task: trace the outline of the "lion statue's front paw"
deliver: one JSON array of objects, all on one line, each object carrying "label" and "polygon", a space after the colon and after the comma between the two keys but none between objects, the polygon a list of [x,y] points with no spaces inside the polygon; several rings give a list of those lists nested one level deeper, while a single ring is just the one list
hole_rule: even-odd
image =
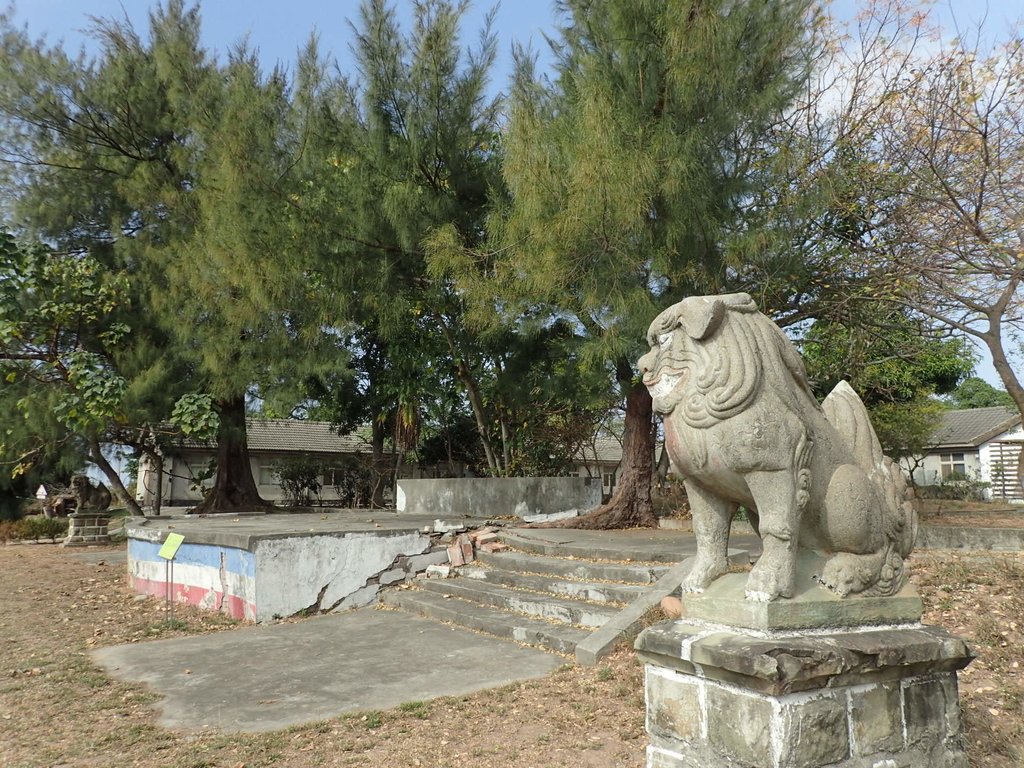
[{"label": "lion statue's front paw", "polygon": [[726,560],[704,560],[699,557],[690,572],[681,584],[682,591],[686,593],[697,593],[702,592],[717,578],[727,572],[728,564]]},{"label": "lion statue's front paw", "polygon": [[790,568],[781,567],[775,568],[759,567],[765,562],[763,558],[753,570],[748,577],[745,594],[746,599],[755,602],[769,602],[780,597],[793,597],[793,575]]}]

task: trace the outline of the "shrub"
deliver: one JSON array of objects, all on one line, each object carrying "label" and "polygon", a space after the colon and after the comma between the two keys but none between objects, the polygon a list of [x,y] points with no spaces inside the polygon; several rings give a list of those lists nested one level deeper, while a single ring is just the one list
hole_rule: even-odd
[{"label": "shrub", "polygon": [[63,537],[67,533],[69,521],[65,518],[48,518],[41,516],[25,517],[21,522],[22,532],[21,539],[32,540],[48,539],[55,540],[59,537]]},{"label": "shrub", "polygon": [[324,468],[322,463],[312,458],[303,456],[285,460],[276,466],[276,470],[285,499],[290,504],[297,506],[310,506],[314,497],[319,501],[322,489],[320,478]]},{"label": "shrub", "polygon": [[957,473],[952,473],[937,484],[929,486],[919,486],[916,493],[923,498],[931,498],[966,501],[984,501],[986,497],[985,491],[990,487],[990,483],[985,482],[976,477],[970,477]]},{"label": "shrub", "polygon": [[334,460],[332,467],[324,474],[335,491],[338,504],[343,507],[358,508],[370,506],[374,487],[375,473],[371,465],[372,460],[358,454],[354,456],[344,456]]},{"label": "shrub", "polygon": [[20,540],[23,536],[24,524],[22,520],[0,520],[0,543],[5,543],[11,541]]}]

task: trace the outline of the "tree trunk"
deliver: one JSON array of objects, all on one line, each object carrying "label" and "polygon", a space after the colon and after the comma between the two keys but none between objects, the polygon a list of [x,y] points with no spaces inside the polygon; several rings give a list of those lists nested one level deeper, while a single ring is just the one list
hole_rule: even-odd
[{"label": "tree trunk", "polygon": [[[608,502],[578,517],[534,526],[599,530],[640,527],[657,527],[657,519],[654,515],[651,490],[654,461],[654,437],[652,399],[643,382],[632,383],[631,375],[623,381],[627,392],[623,453],[617,489]],[[620,365],[620,383],[623,378]]]},{"label": "tree trunk", "polygon": [[1003,345],[1001,323],[990,321],[990,329],[986,334],[978,334],[988,348],[993,360],[993,366],[1000,378],[1007,392],[1015,404],[1020,414],[1024,417],[1024,389],[1012,365],[1008,359]]},{"label": "tree trunk", "polygon": [[153,458],[155,459],[157,471],[156,474],[156,488],[154,494],[154,499],[153,510],[154,516],[160,516],[162,509],[164,485],[164,459],[162,450],[158,448],[154,451]]},{"label": "tree trunk", "polygon": [[133,516],[143,517],[144,513],[134,498],[129,494],[116,470],[110,464],[103,455],[98,441],[92,440],[89,444],[89,459],[104,473],[111,485],[112,492],[131,512]]},{"label": "tree trunk", "polygon": [[492,444],[488,435],[488,427],[484,402],[471,371],[465,361],[459,360],[456,366],[456,373],[466,390],[474,416],[478,432],[492,476],[499,476],[504,474],[500,466]]},{"label": "tree trunk", "polygon": [[385,434],[386,426],[384,422],[376,418],[372,420],[371,431],[371,438],[372,464],[371,468],[372,480],[371,497],[369,501],[370,508],[376,509],[385,508],[384,490],[385,486],[385,479],[389,474],[389,468],[385,461],[384,452]]},{"label": "tree trunk", "polygon": [[[159,446],[154,448],[142,446],[141,450],[155,470],[156,484],[154,491],[153,502],[153,516],[160,516],[162,508],[163,494],[163,479],[164,471],[162,451]],[[141,472],[140,477],[137,482],[141,482]]]},{"label": "tree trunk", "polygon": [[217,402],[220,421],[217,438],[218,444],[217,469],[214,485],[204,500],[192,510],[190,514],[232,513],[254,508],[264,508],[272,505],[260,497],[252,474],[247,443],[245,401],[243,395]]},{"label": "tree trunk", "polygon": [[456,377],[464,387],[471,406],[480,440],[485,453],[491,475],[496,477],[504,475],[508,465],[500,467],[494,448],[490,440],[484,401],[470,367],[458,353],[451,331],[439,315],[435,315],[439,327],[445,336],[446,342],[455,364]]}]

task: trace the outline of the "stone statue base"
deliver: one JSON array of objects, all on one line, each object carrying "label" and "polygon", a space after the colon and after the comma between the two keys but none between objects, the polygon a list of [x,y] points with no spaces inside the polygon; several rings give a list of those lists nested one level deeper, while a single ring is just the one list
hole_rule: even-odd
[{"label": "stone statue base", "polygon": [[69,522],[69,527],[67,536],[61,546],[78,546],[101,545],[110,543],[108,532],[109,517],[107,511],[86,511],[73,513],[68,516]]},{"label": "stone statue base", "polygon": [[895,625],[919,622],[924,607],[915,588],[909,583],[895,595],[884,597],[859,595],[844,598],[822,586],[819,579],[826,562],[826,556],[809,550],[801,550],[797,556],[795,567],[795,586],[792,598],[761,602],[745,599],[745,587],[748,574],[744,572],[729,573],[720,577],[701,593],[688,594],[684,596],[686,618],[748,629],[772,632],[814,630],[830,627],[861,627],[869,625]]},{"label": "stone statue base", "polygon": [[[743,573],[732,583],[725,577],[714,584],[721,616],[762,624],[763,628],[729,626],[693,619],[693,612],[710,612],[710,592],[683,598],[684,619],[651,626],[638,637],[635,646],[646,668],[648,768],[915,768],[967,768],[963,747],[956,672],[972,661],[973,653],[964,641],[940,629],[915,623],[921,614],[902,623],[835,626],[838,611],[853,619],[862,614],[855,598],[846,598],[838,609],[830,597],[817,606],[812,592],[791,601],[740,606],[744,585]],[[911,611],[917,595],[910,587],[882,615]],[[819,630],[792,630],[794,616],[819,617]]]}]

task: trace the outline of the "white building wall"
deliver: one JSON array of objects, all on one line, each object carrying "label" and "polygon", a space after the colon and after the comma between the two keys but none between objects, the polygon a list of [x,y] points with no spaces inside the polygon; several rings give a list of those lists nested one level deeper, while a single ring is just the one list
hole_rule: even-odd
[{"label": "white building wall", "polygon": [[922,486],[939,484],[942,479],[942,465],[941,456],[948,453],[956,454],[963,453],[966,475],[970,478],[976,478],[981,476],[982,467],[978,452],[965,450],[949,450],[941,453],[927,454],[914,475],[915,483]]},{"label": "white building wall", "polygon": [[980,464],[982,476],[987,482],[993,477],[994,461],[994,457],[993,444],[1005,440],[1019,440],[1024,438],[1024,427],[1018,427],[998,436],[980,447]]}]

